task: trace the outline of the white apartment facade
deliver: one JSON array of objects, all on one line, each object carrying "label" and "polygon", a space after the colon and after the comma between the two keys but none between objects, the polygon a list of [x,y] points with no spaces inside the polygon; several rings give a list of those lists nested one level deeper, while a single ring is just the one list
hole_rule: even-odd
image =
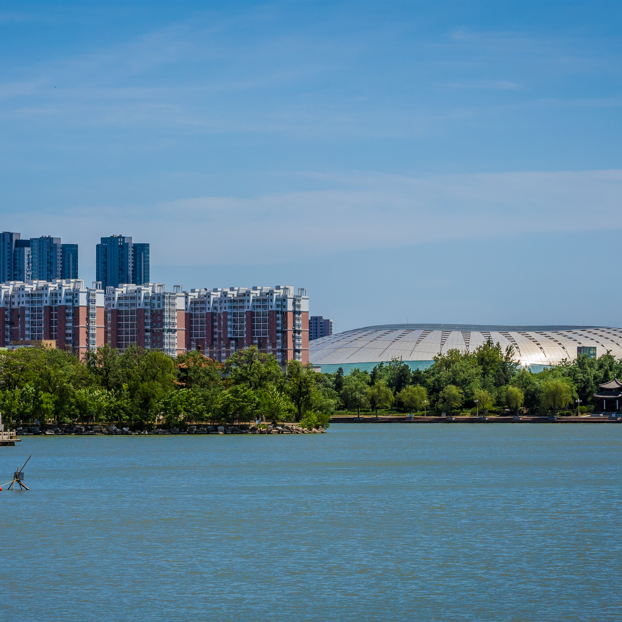
[{"label": "white apartment facade", "polygon": [[185,297],[181,290],[181,286],[175,286],[175,292],[166,292],[164,284],[148,283],[143,285],[128,284],[117,287],[107,286],[105,296],[106,330],[106,343],[122,351],[133,344],[145,349],[155,349],[163,351],[172,357],[184,352],[186,339],[185,332],[186,319],[185,306]]},{"label": "white apartment facade", "polygon": [[290,286],[260,287],[251,288],[195,289],[185,293],[186,303],[186,350],[201,349],[205,355],[222,363],[236,351],[255,345],[261,352],[273,354],[282,366],[291,360],[298,360],[304,364],[308,363],[309,341],[309,301],[305,289],[297,289]]},{"label": "white apartment facade", "polygon": [[0,347],[30,342],[51,341],[56,342],[56,347],[82,355],[105,344],[104,292],[96,286],[87,289],[82,279],[58,279],[50,281],[42,281],[36,280],[28,282],[12,281],[0,284]]}]

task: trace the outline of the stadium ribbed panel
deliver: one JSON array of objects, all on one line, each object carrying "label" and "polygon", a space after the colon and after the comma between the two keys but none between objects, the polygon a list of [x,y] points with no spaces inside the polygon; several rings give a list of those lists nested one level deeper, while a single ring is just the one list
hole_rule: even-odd
[{"label": "stadium ribbed panel", "polygon": [[524,366],[537,370],[547,366],[556,365],[565,360],[574,360],[580,352],[599,357],[609,351],[617,359],[622,358],[622,329],[609,327],[585,326],[519,326],[416,324],[398,324],[367,327],[344,332],[318,339],[310,342],[310,360],[312,364],[321,366],[323,372],[332,372],[342,366],[346,372],[355,367],[370,370],[380,362],[388,362],[393,358],[400,358],[414,369],[429,367],[436,355],[455,349],[462,351],[473,351],[489,339],[505,348],[510,345],[514,347],[516,359]]}]

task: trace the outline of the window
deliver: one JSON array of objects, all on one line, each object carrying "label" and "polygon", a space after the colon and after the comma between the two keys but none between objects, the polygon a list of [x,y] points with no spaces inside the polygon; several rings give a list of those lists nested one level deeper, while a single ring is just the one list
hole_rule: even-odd
[{"label": "window", "polygon": [[577,349],[577,356],[585,355],[591,359],[595,359],[597,356],[597,347],[578,346]]}]

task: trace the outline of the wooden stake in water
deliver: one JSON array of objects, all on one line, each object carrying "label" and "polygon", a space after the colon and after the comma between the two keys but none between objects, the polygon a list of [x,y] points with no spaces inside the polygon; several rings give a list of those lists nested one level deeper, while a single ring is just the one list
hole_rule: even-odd
[{"label": "wooden stake in water", "polygon": [[21,487],[19,488],[29,490],[29,488],[24,484],[22,480],[24,476],[23,470],[32,456],[31,454],[22,467],[22,468],[17,470],[14,474],[13,480],[9,486],[7,490],[11,490],[14,489],[14,485],[17,484]]}]

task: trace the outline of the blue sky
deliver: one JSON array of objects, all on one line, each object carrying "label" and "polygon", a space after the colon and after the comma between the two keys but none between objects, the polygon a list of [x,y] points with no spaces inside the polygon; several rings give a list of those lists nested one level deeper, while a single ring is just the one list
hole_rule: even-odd
[{"label": "blue sky", "polygon": [[389,2],[378,2],[0,2],[0,208],[3,230],[20,231],[23,236],[55,235],[80,244],[81,277],[94,280],[95,244],[100,236],[121,233],[152,244],[152,280],[189,287],[209,287],[290,284],[308,289],[312,313],[334,318],[336,331],[372,324],[401,322],[621,324],[622,293],[618,285],[622,222],[622,2]]}]

